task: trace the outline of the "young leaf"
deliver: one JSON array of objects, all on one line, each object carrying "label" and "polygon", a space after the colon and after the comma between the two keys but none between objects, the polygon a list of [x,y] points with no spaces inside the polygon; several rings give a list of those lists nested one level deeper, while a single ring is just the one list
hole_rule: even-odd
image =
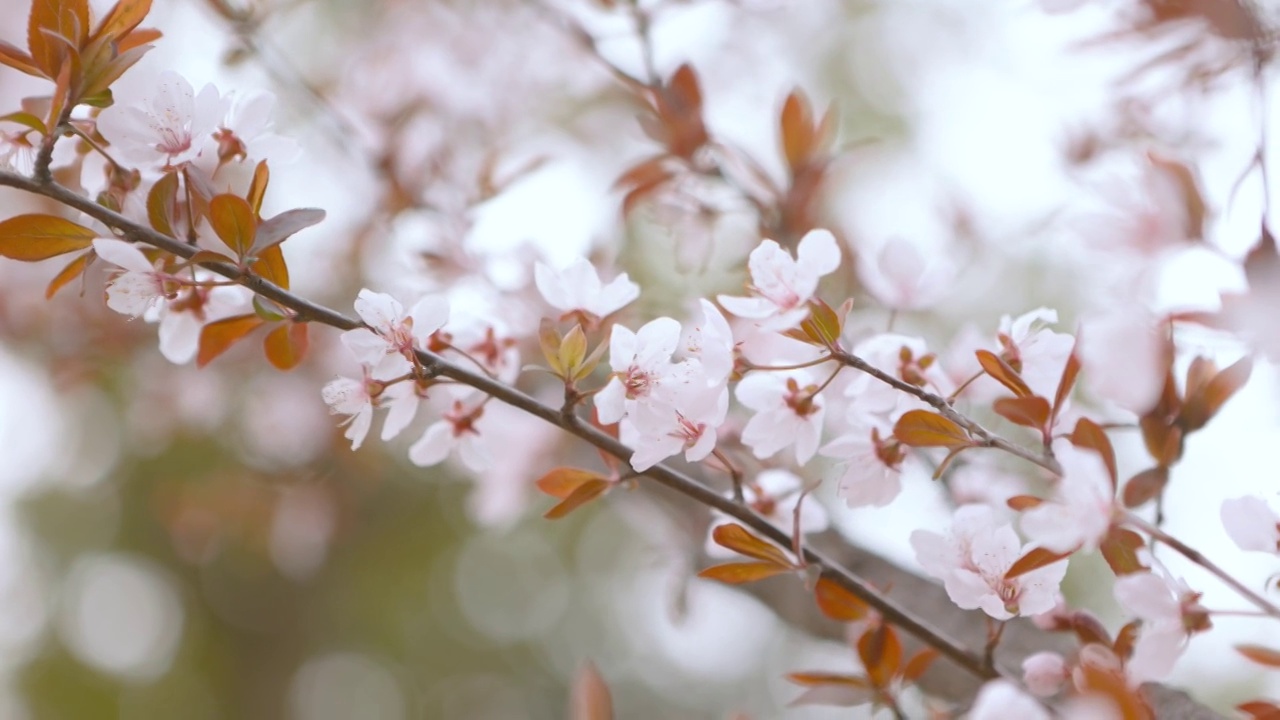
[{"label": "young leaf", "polygon": [[932,662],[938,658],[941,654],[938,649],[931,647],[926,647],[917,653],[907,661],[902,674],[903,681],[909,683],[914,682],[920,678],[928,669]]},{"label": "young leaf", "polygon": [[1035,395],[1031,396],[997,399],[992,405],[996,413],[1016,424],[1039,430],[1043,430],[1048,423],[1051,413],[1050,403],[1044,398]]},{"label": "young leaf", "polygon": [[895,425],[893,435],[899,442],[912,447],[941,447],[954,448],[967,446],[972,444],[966,432],[955,422],[936,413],[924,410],[911,410],[904,414]]},{"label": "young leaf", "polygon": [[176,171],[164,174],[160,179],[155,182],[148,193],[146,204],[148,219],[153,229],[162,234],[174,238],[178,237],[173,228],[177,211],[178,176]]},{"label": "young leaf", "polygon": [[1271,667],[1280,668],[1280,651],[1254,644],[1244,644],[1235,646],[1236,650],[1247,658],[1257,663]]},{"label": "young leaf", "polygon": [[45,298],[49,299],[68,283],[82,275],[90,257],[91,253],[84,253],[75,258],[52,279],[46,289]]},{"label": "young leaf", "polygon": [[260,216],[261,208],[269,182],[270,173],[267,161],[263,160],[257,164],[248,191],[245,196],[255,215]]},{"label": "young leaf", "polygon": [[264,352],[269,362],[279,370],[286,371],[293,369],[302,361],[308,348],[308,337],[307,322],[288,322],[279,325],[268,334],[264,341]]},{"label": "young leaf", "polygon": [[263,320],[255,314],[248,314],[221,319],[207,324],[201,330],[197,358],[197,366],[202,368],[262,324]]},{"label": "young leaf", "polygon": [[790,559],[778,546],[757,537],[741,525],[733,523],[716,526],[712,533],[713,540],[719,545],[749,557],[790,568],[795,567]]},{"label": "young leaf", "polygon": [[1017,495],[1009,498],[1006,502],[1007,506],[1011,509],[1020,512],[1036,507],[1045,501],[1041,498],[1029,495]]},{"label": "young leaf", "polygon": [[1099,454],[1109,474],[1113,491],[1117,488],[1118,482],[1116,458],[1113,447],[1103,428],[1087,418],[1080,418],[1069,438],[1074,446],[1094,450]]},{"label": "young leaf", "polygon": [[41,214],[29,214],[13,217],[0,223],[0,256],[27,262],[39,261],[67,253],[88,248],[98,235],[93,231],[69,220],[57,216]]},{"label": "young leaf", "polygon": [[536,487],[543,493],[562,500],[567,498],[580,487],[589,481],[598,480],[604,480],[603,476],[593,471],[578,468],[566,467],[557,467],[549,471],[535,482]]},{"label": "young leaf", "polygon": [[1099,546],[1102,555],[1115,574],[1120,575],[1143,571],[1147,569],[1141,562],[1136,552],[1144,546],[1142,538],[1136,533],[1126,529],[1112,528]]},{"label": "young leaf", "polygon": [[983,370],[990,376],[1002,384],[1017,396],[1022,397],[1030,396],[1034,394],[1026,384],[1017,371],[1012,368],[1008,363],[998,356],[988,350],[977,350],[976,355]]},{"label": "young leaf", "polygon": [[1125,506],[1131,508],[1138,507],[1160,494],[1169,481],[1168,468],[1163,466],[1156,466],[1140,472],[1127,481],[1122,492],[1122,498]]},{"label": "young leaf", "polygon": [[866,630],[857,642],[857,651],[873,686],[880,688],[886,688],[894,676],[898,674],[902,658],[902,648],[896,633],[891,626],[880,623]]},{"label": "young leaf", "polygon": [[544,514],[545,519],[558,519],[566,516],[583,505],[596,499],[609,490],[612,485],[609,481],[602,479],[589,480],[578,487],[567,497]]},{"label": "young leaf", "polygon": [[748,562],[732,562],[709,567],[699,572],[697,577],[723,582],[727,584],[744,584],[757,581],[794,570],[792,566],[763,561],[752,561]]},{"label": "young leaf", "polygon": [[806,164],[813,149],[815,139],[814,133],[812,109],[807,97],[798,89],[794,89],[786,98],[779,119],[779,125],[784,157],[792,173]]},{"label": "young leaf", "polygon": [[814,591],[818,606],[824,615],[838,622],[846,623],[853,622],[865,618],[869,611],[869,606],[833,580],[826,574],[818,578]]},{"label": "young leaf", "polygon": [[1056,553],[1043,548],[1032,548],[1010,566],[1003,578],[1009,580],[1030,572],[1053,564],[1068,557],[1073,553]]},{"label": "young leaf", "polygon": [[1250,720],[1280,720],[1280,707],[1273,703],[1259,700],[1247,702],[1236,706],[1236,709],[1249,716]]},{"label": "young leaf", "polygon": [[1081,367],[1081,362],[1077,352],[1079,343],[1078,339],[1073,346],[1063,370],[1055,395],[1050,416],[1051,420],[1055,420],[1062,409],[1074,386]]},{"label": "young leaf", "polygon": [[121,38],[133,31],[148,15],[152,4],[151,0],[119,0],[100,22],[93,35],[95,39],[99,37]]},{"label": "young leaf", "polygon": [[47,76],[45,72],[39,68],[31,56],[19,48],[7,42],[0,40],[0,64],[6,65],[21,72],[44,80]]},{"label": "young leaf", "polygon": [[1193,394],[1188,388],[1188,394],[1181,418],[1183,427],[1188,431],[1200,429],[1212,419],[1226,402],[1249,380],[1252,368],[1252,358],[1246,356],[1215,375],[1199,391]]},{"label": "young leaf", "polygon": [[208,217],[210,224],[219,238],[241,257],[245,257],[254,245],[257,225],[253,212],[247,201],[233,194],[219,194],[210,199]]},{"label": "young leaf", "polygon": [[325,213],[322,209],[306,208],[300,209],[288,210],[260,223],[257,229],[257,235],[248,254],[255,255],[279,244],[298,232],[321,222],[325,217]]}]

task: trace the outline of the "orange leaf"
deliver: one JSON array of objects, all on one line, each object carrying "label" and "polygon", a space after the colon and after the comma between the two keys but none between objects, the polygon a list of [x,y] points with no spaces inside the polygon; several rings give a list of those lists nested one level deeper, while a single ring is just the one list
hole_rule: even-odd
[{"label": "orange leaf", "polygon": [[6,65],[21,72],[43,79],[47,76],[36,64],[31,56],[19,48],[5,41],[0,41],[0,64]]},{"label": "orange leaf", "polygon": [[610,489],[612,483],[602,479],[588,480],[578,487],[563,500],[544,514],[545,519],[558,519],[566,516],[583,505],[594,500]]},{"label": "orange leaf", "polygon": [[809,316],[801,322],[800,327],[806,337],[814,344],[825,347],[831,347],[837,343],[842,332],[842,316],[821,299],[815,299],[808,302]]},{"label": "orange leaf", "polygon": [[1092,449],[1100,455],[1109,475],[1113,492],[1118,485],[1116,458],[1111,442],[1103,429],[1094,422],[1086,418],[1080,418],[1069,438],[1075,446]]},{"label": "orange leaf", "polygon": [[1253,358],[1246,356],[1215,375],[1203,387],[1200,391],[1193,394],[1188,389],[1188,396],[1181,417],[1183,426],[1188,432],[1202,428],[1240,388],[1246,384],[1251,374]]},{"label": "orange leaf", "polygon": [[894,676],[898,674],[902,658],[902,648],[896,633],[890,625],[878,624],[863,633],[857,643],[858,654],[867,672],[869,680],[877,688],[886,688]]},{"label": "orange leaf", "polygon": [[583,469],[568,467],[558,467],[549,471],[536,481],[535,485],[544,493],[561,500],[568,498],[576,490],[584,484],[593,480],[604,480],[602,476],[595,472]]},{"label": "orange leaf", "polygon": [[50,298],[69,282],[82,275],[89,259],[91,253],[85,253],[76,257],[55,276],[50,282],[46,290],[46,299]]},{"label": "orange leaf", "polygon": [[119,0],[99,23],[98,27],[94,33],[94,37],[109,36],[116,39],[121,38],[133,31],[146,17],[151,8],[152,0]]},{"label": "orange leaf", "polygon": [[1127,659],[1131,657],[1137,640],[1138,632],[1142,624],[1141,620],[1134,620],[1121,627],[1117,632],[1115,641],[1112,644],[1112,648],[1117,657]]},{"label": "orange leaf", "polygon": [[1052,406],[1051,419],[1056,419],[1071,391],[1074,386],[1081,367],[1081,362],[1077,353],[1078,339],[1069,355],[1057,388]]},{"label": "orange leaf", "polygon": [[1280,720],[1280,707],[1270,702],[1262,701],[1250,701],[1237,706],[1236,709],[1249,715],[1251,720]]},{"label": "orange leaf", "polygon": [[41,214],[28,214],[14,217],[0,223],[0,256],[26,262],[34,262],[90,247],[97,233],[76,223],[57,216]]},{"label": "orange leaf", "polygon": [[845,685],[862,688],[867,688],[867,682],[863,677],[823,672],[798,672],[786,674],[786,679],[796,684],[803,686],[832,685]]},{"label": "orange leaf", "polygon": [[789,557],[777,546],[759,538],[742,526],[734,523],[727,523],[716,527],[712,533],[712,538],[718,545],[735,551],[745,556],[790,568],[794,566]]},{"label": "orange leaf", "polygon": [[814,132],[812,110],[808,98],[797,88],[789,94],[784,102],[779,121],[784,157],[792,173],[805,165],[814,147]]},{"label": "orange leaf", "polygon": [[1280,668],[1280,651],[1253,644],[1244,644],[1235,646],[1235,649],[1247,658],[1257,663],[1268,666]]},{"label": "orange leaf", "polygon": [[1068,557],[1073,553],[1056,553],[1043,548],[1032,548],[1010,566],[1003,577],[1007,580],[1015,578],[1027,573],[1053,564]]},{"label": "orange leaf", "polygon": [[1130,530],[1118,528],[1112,528],[1099,546],[1102,555],[1115,574],[1120,575],[1143,571],[1149,569],[1141,563],[1137,551],[1144,546],[1141,536]]},{"label": "orange leaf", "polygon": [[202,368],[248,334],[265,322],[255,314],[248,314],[221,319],[207,324],[201,330],[197,360],[197,366]]},{"label": "orange leaf", "polygon": [[985,372],[994,379],[1001,383],[1019,397],[1031,396],[1033,393],[1017,371],[1012,368],[1008,363],[998,356],[988,350],[977,350],[976,354],[978,361]]},{"label": "orange leaf", "polygon": [[1128,480],[1122,492],[1123,503],[1126,507],[1133,508],[1143,504],[1160,494],[1167,484],[1169,479],[1168,468],[1163,466],[1156,466],[1138,473]]},{"label": "orange leaf", "polygon": [[148,219],[153,229],[162,234],[171,237],[177,237],[173,227],[174,220],[177,215],[177,202],[178,176],[176,171],[165,174],[155,182],[148,193],[146,204]]},{"label": "orange leaf", "polygon": [[1031,396],[997,399],[992,405],[996,413],[1016,424],[1036,429],[1043,430],[1048,423],[1051,413],[1050,403],[1044,398],[1035,395]]},{"label": "orange leaf", "polygon": [[264,351],[269,362],[278,369],[284,371],[290,370],[297,366],[305,356],[309,345],[308,339],[307,322],[287,322],[278,326],[268,333],[264,341]]},{"label": "orange leaf", "polygon": [[919,410],[911,410],[904,414],[895,425],[893,435],[899,442],[912,447],[942,447],[953,448],[967,446],[972,444],[964,430],[957,424],[951,420],[931,411]]},{"label": "orange leaf", "polygon": [[220,194],[214,196],[209,202],[208,219],[217,236],[240,257],[246,255],[254,243],[256,232],[257,222],[252,209],[247,201],[233,194]]},{"label": "orange leaf", "polygon": [[824,575],[818,579],[814,591],[818,606],[822,613],[833,620],[846,623],[860,620],[867,616],[869,609],[868,605],[828,576]]},{"label": "orange leaf", "polygon": [[699,578],[715,580],[729,584],[743,584],[753,582],[794,570],[790,565],[780,565],[765,561],[727,563],[706,568],[698,573]]},{"label": "orange leaf", "polygon": [[909,683],[918,680],[927,670],[934,660],[940,656],[940,651],[932,647],[926,647],[909,659],[904,668],[902,675],[904,681]]},{"label": "orange leaf", "polygon": [[283,289],[289,289],[289,272],[280,246],[274,246],[258,254],[256,261],[252,265],[253,271],[263,278]]},{"label": "orange leaf", "polygon": [[569,720],[613,720],[613,705],[609,688],[592,663],[588,662],[583,664],[575,675],[572,686]]},{"label": "orange leaf", "polygon": [[1012,509],[1019,512],[1027,510],[1038,506],[1044,502],[1043,499],[1034,496],[1026,495],[1018,495],[1009,498],[1006,502],[1007,506]]}]

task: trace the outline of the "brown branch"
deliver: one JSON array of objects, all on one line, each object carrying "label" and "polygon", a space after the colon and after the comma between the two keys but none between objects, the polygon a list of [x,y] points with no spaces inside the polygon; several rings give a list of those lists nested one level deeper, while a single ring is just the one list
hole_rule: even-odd
[{"label": "brown branch", "polygon": [[1033,452],[1007,440],[987,430],[977,422],[957,411],[942,397],[906,382],[883,371],[851,353],[836,349],[832,354],[833,358],[847,365],[870,375],[878,380],[919,399],[936,409],[943,416],[961,426],[980,441],[976,446],[999,449],[1039,466],[1059,476],[1063,473],[1060,463],[1050,455]]}]

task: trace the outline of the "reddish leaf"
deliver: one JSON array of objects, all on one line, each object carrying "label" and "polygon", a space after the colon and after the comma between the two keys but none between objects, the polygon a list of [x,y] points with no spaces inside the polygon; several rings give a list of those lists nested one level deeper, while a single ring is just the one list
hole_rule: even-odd
[{"label": "reddish leaf", "polygon": [[712,533],[713,540],[719,545],[749,557],[789,568],[794,568],[792,561],[778,546],[759,538],[742,526],[734,523],[727,523],[716,527]]},{"label": "reddish leaf", "polygon": [[1006,502],[1007,506],[1012,509],[1019,512],[1027,510],[1038,506],[1044,502],[1043,498],[1027,495],[1018,495],[1009,498]]},{"label": "reddish leaf", "polygon": [[36,66],[42,69],[48,78],[56,77],[64,68],[64,62],[71,49],[82,47],[90,29],[88,0],[39,0],[33,2],[29,18],[27,39],[29,52]]},{"label": "reddish leaf", "polygon": [[904,668],[902,675],[904,682],[910,683],[919,679],[927,670],[934,660],[940,656],[940,651],[932,647],[926,647],[909,659]]},{"label": "reddish leaf", "polygon": [[146,204],[148,219],[153,229],[162,234],[174,238],[178,237],[173,228],[177,212],[178,176],[176,172],[170,172],[165,174],[152,185],[147,197]]},{"label": "reddish leaf", "polygon": [[785,678],[808,689],[788,705],[790,706],[822,705],[848,707],[874,702],[875,695],[865,677],[815,672],[790,673]]},{"label": "reddish leaf", "polygon": [[1251,720],[1280,720],[1280,707],[1270,702],[1264,701],[1250,701],[1237,706],[1236,709],[1249,715]]},{"label": "reddish leaf", "polygon": [[1104,430],[1098,425],[1087,418],[1080,418],[1077,423],[1069,439],[1076,446],[1094,450],[1099,454],[1108,472],[1113,492],[1117,488],[1118,482],[1116,460],[1114,450],[1110,441]]},{"label": "reddish leaf", "polygon": [[699,578],[715,580],[729,584],[743,584],[757,581],[794,570],[794,567],[781,565],[765,561],[727,563],[706,568],[698,573]]},{"label": "reddish leaf", "polygon": [[592,663],[587,662],[580,667],[573,680],[569,716],[570,720],[613,720],[613,705],[609,688]]},{"label": "reddish leaf", "polygon": [[252,209],[246,200],[233,194],[219,194],[210,199],[208,217],[210,224],[219,238],[241,257],[245,256],[253,246],[256,233],[256,220]]},{"label": "reddish leaf", "polygon": [[1056,420],[1074,386],[1081,368],[1081,362],[1077,352],[1079,341],[1077,340],[1069,355],[1057,388],[1050,415],[1051,419]]},{"label": "reddish leaf", "polygon": [[257,164],[248,190],[245,196],[255,215],[260,216],[262,206],[270,177],[269,165],[264,159]]},{"label": "reddish leaf", "polygon": [[280,246],[275,246],[262,251],[251,266],[254,272],[268,281],[285,290],[289,289],[289,272]]},{"label": "reddish leaf", "polygon": [[27,262],[38,261],[90,247],[97,233],[76,223],[57,216],[41,214],[28,214],[11,218],[0,223],[0,256]]},{"label": "reddish leaf", "polygon": [[599,474],[590,470],[568,467],[557,467],[549,471],[536,481],[535,485],[543,493],[562,500],[567,498],[580,487],[589,481],[605,479]]},{"label": "reddish leaf", "polygon": [[1280,668],[1280,651],[1253,644],[1244,644],[1235,646],[1235,649],[1247,658],[1255,662],[1266,666]]},{"label": "reddish leaf", "polygon": [[1001,398],[994,401],[993,408],[996,413],[1016,424],[1041,430],[1048,424],[1051,412],[1050,404],[1046,399],[1036,396],[1024,396],[1026,397]]},{"label": "reddish leaf", "polygon": [[1142,624],[1141,620],[1134,620],[1124,625],[1117,633],[1115,641],[1112,645],[1114,653],[1119,657],[1125,659],[1129,659],[1132,655],[1137,638],[1138,632]]},{"label": "reddish leaf", "polygon": [[919,410],[911,410],[904,414],[895,425],[893,435],[899,442],[912,447],[940,447],[955,448],[971,445],[971,441],[963,429],[951,420],[931,411]]},{"label": "reddish leaf", "polygon": [[825,347],[831,347],[837,343],[842,332],[842,316],[821,299],[816,299],[809,302],[809,315],[800,323],[800,328],[804,335],[813,344]]},{"label": "reddish leaf", "polygon": [[796,684],[807,687],[821,685],[847,685],[853,687],[867,688],[868,684],[863,677],[824,672],[798,672],[786,674],[786,679]]},{"label": "reddish leaf", "polygon": [[878,688],[885,688],[898,673],[902,658],[902,648],[896,633],[890,625],[878,624],[863,633],[857,643],[857,651],[872,684]]},{"label": "reddish leaf", "polygon": [[1075,634],[1082,645],[1095,643],[1107,646],[1113,646],[1110,635],[1099,619],[1091,614],[1077,611],[1070,616],[1070,628]]},{"label": "reddish leaf", "polygon": [[543,515],[545,519],[558,519],[566,516],[583,505],[596,499],[609,490],[612,485],[608,480],[597,479],[587,481],[578,487],[566,498]]},{"label": "reddish leaf", "polygon": [[985,372],[1019,397],[1031,396],[1033,393],[1017,371],[1012,368],[1008,363],[998,356],[988,350],[977,350],[976,354],[978,361]]},{"label": "reddish leaf", "polygon": [[33,59],[29,54],[17,47],[5,41],[0,41],[0,64],[6,65],[19,71],[42,79],[46,78],[46,74],[38,67]]},{"label": "reddish leaf", "polygon": [[94,37],[109,37],[118,39],[123,37],[135,29],[147,16],[151,8],[151,0],[119,0],[101,21],[94,33]]},{"label": "reddish leaf", "polygon": [[1193,394],[1189,389],[1181,417],[1183,426],[1188,432],[1202,428],[1240,388],[1246,384],[1251,374],[1253,358],[1246,356],[1215,375],[1204,385],[1202,389]]},{"label": "reddish leaf", "polygon": [[780,114],[779,125],[784,157],[792,173],[806,164],[814,148],[815,141],[812,109],[807,97],[797,88],[787,96]]},{"label": "reddish leaf", "polygon": [[1070,556],[1072,552],[1062,553],[1056,553],[1043,548],[1032,548],[1016,561],[1006,572],[1004,576],[1006,580],[1011,579],[1058,562]]},{"label": "reddish leaf", "polygon": [[1127,481],[1122,492],[1123,503],[1126,507],[1133,508],[1141,505],[1159,495],[1167,484],[1169,479],[1168,468],[1161,466],[1156,466],[1140,472],[1135,475]]},{"label": "reddish leaf", "polygon": [[49,299],[67,284],[76,278],[81,276],[86,268],[90,253],[85,253],[76,257],[52,279],[47,287],[45,297]]},{"label": "reddish leaf", "polygon": [[824,615],[836,621],[845,623],[858,621],[866,617],[869,611],[869,606],[829,577],[824,575],[818,579],[814,591],[815,596],[819,608]]},{"label": "reddish leaf", "polygon": [[206,324],[201,331],[197,356],[197,366],[202,368],[252,331],[263,324],[263,320],[255,314],[248,314],[222,319]]},{"label": "reddish leaf", "polygon": [[293,369],[301,362],[305,355],[309,346],[308,337],[307,322],[288,322],[279,325],[268,334],[264,341],[264,351],[269,362],[279,370],[286,371]]},{"label": "reddish leaf", "polygon": [[1115,574],[1120,575],[1143,571],[1149,569],[1140,562],[1137,551],[1144,546],[1141,536],[1130,530],[1113,527],[1100,545],[1100,550],[1104,558]]}]

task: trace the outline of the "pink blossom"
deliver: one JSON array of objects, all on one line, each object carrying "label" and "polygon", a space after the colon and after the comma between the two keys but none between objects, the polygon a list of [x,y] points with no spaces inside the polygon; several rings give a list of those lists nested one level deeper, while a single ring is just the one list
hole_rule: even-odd
[{"label": "pink blossom", "polygon": [[748,263],[754,297],[717,296],[719,303],[731,313],[743,318],[765,321],[761,324],[771,329],[783,329],[797,325],[808,313],[807,304],[812,298],[821,277],[832,272],[839,266],[841,253],[834,237],[828,230],[812,230],[800,240],[795,259],[773,240],[765,240],[750,254]]},{"label": "pink blossom", "polygon": [[97,129],[112,146],[112,152],[119,157],[151,169],[177,165],[194,160],[212,141],[212,134],[225,113],[227,105],[213,85],[206,85],[197,96],[188,81],[173,71],[164,71],[159,78],[153,93],[146,97],[128,100],[121,99],[98,114]]},{"label": "pink blossom", "polygon": [[479,425],[484,416],[484,402],[468,403],[457,399],[442,419],[430,425],[419,440],[409,448],[409,461],[420,467],[436,465],[444,460],[455,451],[465,466],[475,472],[483,471],[489,466],[491,450],[486,447],[483,429]]},{"label": "pink blossom", "polygon": [[[889,333],[882,333],[867,338],[854,345],[853,354],[885,373],[911,384],[945,395],[952,389],[952,384],[936,361],[936,356],[928,351],[925,341],[921,338]],[[851,399],[850,411],[856,416],[891,423],[907,410],[922,407],[922,402],[865,373],[854,373],[845,388],[845,395]]]},{"label": "pink blossom", "polygon": [[946,536],[923,530],[913,532],[911,542],[921,566],[930,575],[942,580],[951,600],[962,609],[980,608],[994,619],[1005,620],[1017,615],[1030,616],[1052,609],[1057,602],[1059,586],[1066,572],[1067,563],[1063,560],[1007,580],[1004,575],[1032,546],[1023,546],[1011,524],[1000,524],[989,507],[971,504],[957,510],[950,533]]},{"label": "pink blossom", "polygon": [[1070,671],[1063,657],[1059,653],[1048,651],[1042,651],[1034,654],[1026,658],[1022,664],[1024,682],[1031,693],[1039,697],[1050,697],[1058,693],[1070,676]]},{"label": "pink blossom", "polygon": [[968,720],[1009,720],[1014,717],[1020,720],[1051,720],[1051,715],[1035,698],[1025,693],[1009,680],[1000,679],[990,681],[983,685],[976,697],[968,715]]},{"label": "pink blossom", "polygon": [[701,299],[699,301],[703,316],[702,322],[688,323],[681,338],[680,351],[686,357],[698,360],[708,380],[714,382],[726,382],[733,371],[735,345],[732,330],[721,312],[709,300]]},{"label": "pink blossom", "polygon": [[606,284],[602,283],[595,267],[586,258],[578,257],[564,269],[557,271],[540,262],[535,265],[535,284],[548,304],[568,315],[576,312],[585,314],[590,321],[599,321],[634,301],[639,295],[639,286],[630,280],[627,273],[622,273]]},{"label": "pink blossom", "polygon": [[901,492],[901,466],[906,456],[886,428],[861,425],[834,439],[822,448],[821,453],[825,456],[840,459],[845,469],[838,484],[837,494],[852,508],[861,507],[883,507],[892,502]]},{"label": "pink blossom", "polygon": [[367,435],[372,423],[373,411],[373,393],[380,387],[366,375],[363,381],[344,377],[336,378],[325,385],[322,389],[322,398],[329,407],[332,414],[340,414],[348,416],[343,422],[347,427],[345,437],[352,442],[352,450],[359,449]]},{"label": "pink blossom", "polygon": [[1122,576],[1116,580],[1114,591],[1117,601],[1128,611],[1143,622],[1131,656],[1125,665],[1128,676],[1134,684],[1166,678],[1184,651],[1191,633],[1209,628],[1208,612],[1198,603],[1200,594],[1192,591],[1182,580],[1173,578],[1165,573],[1140,572]]},{"label": "pink blossom", "polygon": [[271,159],[273,167],[293,161],[300,153],[300,148],[296,140],[278,135],[273,130],[273,114],[278,100],[271,92],[259,91],[244,96],[231,98],[225,115],[214,134],[214,139],[217,144],[216,158],[224,163],[236,159],[253,160]]},{"label": "pink blossom", "polygon": [[417,349],[426,349],[431,335],[441,328],[448,319],[449,307],[447,300],[438,296],[426,296],[419,300],[407,314],[401,304],[389,295],[362,288],[354,305],[358,315],[369,327],[350,330],[342,334],[341,341],[359,362],[376,367],[390,355],[398,354],[411,362]]},{"label": "pink blossom", "polygon": [[123,271],[114,274],[107,287],[107,306],[116,312],[137,318],[164,302],[169,295],[164,276],[134,244],[115,239],[99,238],[93,241],[94,250],[99,257],[120,267]]},{"label": "pink blossom", "polygon": [[866,290],[885,307],[897,310],[916,310],[926,308],[936,303],[948,289],[954,277],[954,270],[943,253],[931,253],[927,258],[916,243],[902,238],[891,238],[883,243],[876,254],[866,253],[861,256],[864,260],[857,264],[857,274]]},{"label": "pink blossom", "polygon": [[647,323],[636,333],[621,325],[614,325],[611,332],[609,357],[612,373],[609,382],[594,398],[598,417],[602,423],[614,423],[626,416],[637,403],[646,404],[657,402],[673,406],[671,384],[680,385],[688,376],[691,365],[672,363],[672,356],[679,342],[681,330],[680,324],[672,318],[661,317]]},{"label": "pink blossom", "polygon": [[1133,307],[1092,317],[1083,322],[1079,351],[1083,368],[1082,378],[1091,394],[1134,413],[1143,413],[1154,406],[1163,387],[1165,338],[1158,330],[1155,320],[1144,309]]},{"label": "pink blossom", "polygon": [[1074,345],[1073,336],[1049,330],[1046,325],[1058,322],[1058,316],[1055,310],[1041,307],[1015,318],[1006,315],[1001,320],[997,337],[1002,350],[1001,355],[1021,376],[1032,390],[1039,396],[1052,399],[1055,395],[1066,361]]},{"label": "pink blossom", "polygon": [[756,412],[742,430],[741,441],[751,448],[757,458],[767,458],[794,443],[796,461],[801,464],[808,462],[817,451],[825,412],[824,401],[810,375],[803,371],[754,372],[741,381],[736,388],[736,396],[742,405]]},{"label": "pink blossom", "polygon": [[1077,448],[1064,439],[1054,442],[1053,449],[1064,470],[1051,499],[1023,513],[1021,524],[1023,532],[1031,539],[1052,551],[1061,553],[1095,549],[1108,533],[1117,510],[1107,470],[1097,453],[1091,450]]},{"label": "pink blossom", "polygon": [[1220,514],[1221,520],[1229,536],[1241,550],[1273,553],[1280,554],[1280,516],[1262,499],[1250,495],[1226,500],[1221,505]]}]

